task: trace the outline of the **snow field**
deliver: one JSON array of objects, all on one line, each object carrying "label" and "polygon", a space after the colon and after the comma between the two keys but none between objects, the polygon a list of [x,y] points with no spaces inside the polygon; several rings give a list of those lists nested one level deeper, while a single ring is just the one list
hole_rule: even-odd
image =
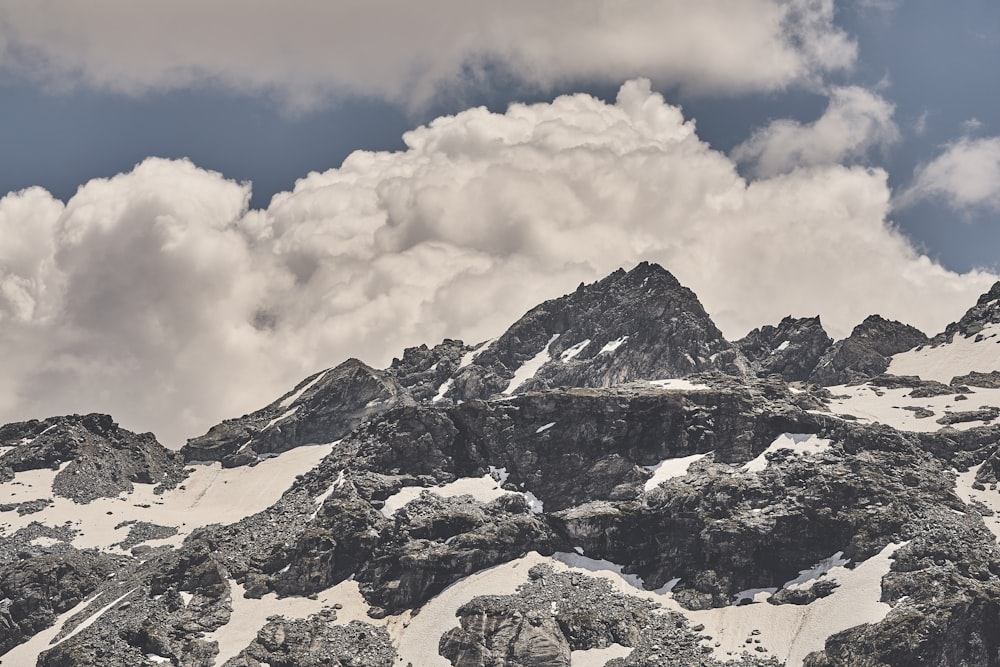
[{"label": "snow field", "polygon": [[125,539],[129,531],[129,526],[115,527],[126,521],[145,521],[159,525],[176,527],[179,532],[172,537],[144,542],[150,546],[169,545],[178,546],[193,529],[212,523],[231,523],[263,510],[275,503],[292,484],[297,475],[316,466],[335,446],[331,444],[300,447],[262,461],[254,467],[222,468],[220,463],[198,465],[181,486],[159,495],[153,494],[153,484],[134,484],[133,493],[111,498],[100,498],[84,505],[52,494],[52,482],[57,471],[49,470],[19,472],[11,482],[0,485],[0,496],[19,501],[31,499],[27,495],[53,499],[53,504],[36,513],[20,516],[15,512],[0,513],[4,533],[9,534],[35,521],[51,527],[58,527],[67,523],[80,533],[71,541],[76,548],[97,548],[115,553],[124,553],[121,549],[112,545]]},{"label": "snow field", "polygon": [[956,334],[951,343],[900,353],[892,357],[887,373],[895,375],[916,375],[925,380],[935,380],[948,384],[953,377],[964,375],[972,371],[987,373],[991,371],[1000,371],[1000,324],[987,324],[979,334],[983,339],[976,343],[976,336],[966,338],[960,334]]},{"label": "snow field", "polygon": [[[842,385],[827,387],[835,397],[827,406],[832,413],[849,414],[867,422],[879,422],[901,430],[917,432],[933,432],[946,427],[934,421],[948,412],[970,411],[983,406],[1000,406],[1000,389],[970,388],[973,393],[965,394],[966,400],[955,401],[956,395],[944,395],[922,398],[909,398],[910,388],[889,389],[864,384],[855,386]],[[951,423],[950,428],[965,430],[984,425],[982,421]],[[915,412],[906,407],[921,407],[935,412],[933,416],[918,418]]]}]

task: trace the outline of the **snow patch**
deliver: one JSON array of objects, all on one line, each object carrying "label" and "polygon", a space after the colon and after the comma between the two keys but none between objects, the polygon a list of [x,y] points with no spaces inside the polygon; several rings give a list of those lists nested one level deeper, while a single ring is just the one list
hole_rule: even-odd
[{"label": "snow patch", "polygon": [[83,611],[97,598],[96,594],[84,599],[71,609],[61,614],[53,625],[46,629],[42,630],[31,637],[24,643],[15,646],[0,657],[3,663],[17,666],[22,665],[35,665],[39,654],[52,647],[55,637],[61,632],[67,621]]},{"label": "snow patch", "polygon": [[610,353],[614,352],[629,339],[627,335],[611,341],[602,347],[598,354]]},{"label": "snow patch", "polygon": [[746,589],[735,594],[733,600],[733,604],[738,606],[755,603],[764,602],[779,589],[775,587],[768,587],[766,588],[760,588]]},{"label": "snow patch", "polygon": [[472,350],[464,354],[460,361],[458,368],[461,369],[471,364],[477,356],[494,342],[495,342],[496,338],[492,338],[481,343]]},{"label": "snow patch", "polygon": [[370,621],[365,613],[368,607],[361,598],[356,581],[345,581],[317,594],[314,599],[303,597],[278,598],[273,592],[257,600],[244,597],[245,589],[233,580],[229,581],[232,609],[229,622],[205,636],[205,641],[218,641],[219,651],[213,664],[220,665],[239,654],[255,637],[270,616],[279,615],[292,619],[302,619],[318,612],[324,607],[339,603],[343,606],[337,612],[337,624],[344,624],[354,620]]},{"label": "snow patch", "polygon": [[36,498],[51,498],[53,503],[37,513],[20,516],[15,513],[3,513],[2,533],[8,534],[35,521],[54,529],[68,523],[78,532],[71,542],[79,549],[96,548],[119,554],[128,553],[113,544],[121,542],[127,533],[127,528],[116,528],[124,521],[144,521],[177,528],[179,533],[171,537],[145,542],[151,546],[178,546],[191,531],[212,523],[228,524],[265,509],[275,503],[294,482],[297,475],[308,472],[333,450],[335,443],[325,445],[302,446],[285,452],[278,457],[260,461],[257,465],[225,468],[218,462],[196,467],[180,486],[158,495],[154,492],[155,484],[133,483],[133,493],[110,498],[98,498],[86,504],[78,504],[69,499],[51,494],[52,482],[58,471],[50,469],[19,472],[12,481],[0,485],[0,497],[19,502]]},{"label": "snow patch", "polygon": [[760,472],[768,466],[766,455],[783,449],[791,450],[798,456],[821,453],[829,448],[832,442],[828,439],[819,438],[812,434],[796,434],[784,433],[776,438],[762,453],[742,467],[743,472]]},{"label": "snow patch", "polygon": [[683,391],[707,390],[711,388],[703,384],[697,384],[685,379],[660,379],[658,380],[652,380],[647,383],[658,388],[665,389]]},{"label": "snow patch", "polygon": [[431,402],[438,402],[442,400],[453,385],[454,381],[452,378],[449,378],[439,387],[435,396],[431,400]]},{"label": "snow patch", "polygon": [[[299,406],[295,406],[280,415],[280,416],[270,420],[268,423],[262,430],[266,430],[272,427],[278,423],[290,417],[295,414],[298,410]],[[244,446],[244,447],[249,444],[249,440]]]},{"label": "snow patch", "polygon": [[981,517],[988,529],[995,535],[996,539],[1000,542],[1000,492],[987,488],[983,490],[978,490],[973,488],[976,476],[983,464],[971,468],[966,472],[956,474],[956,495],[965,503],[970,505],[975,501],[981,502],[994,512],[992,517]]},{"label": "snow patch", "polygon": [[585,339],[562,352],[559,359],[564,363],[573,359],[589,345],[591,341],[590,339]]},{"label": "snow patch", "polygon": [[341,487],[345,480],[345,474],[344,469],[338,472],[338,477],[331,483],[326,491],[314,499],[315,509],[310,517],[310,521],[316,518],[323,504],[335,490]]},{"label": "snow patch", "polygon": [[785,583],[782,588],[789,589],[806,588],[815,581],[825,576],[835,568],[842,567],[849,564],[850,560],[842,558],[844,552],[838,551],[833,555],[821,561],[812,567],[799,571],[799,576]]},{"label": "snow patch", "polygon": [[388,518],[392,518],[398,510],[410,502],[418,498],[423,491],[428,491],[445,498],[463,495],[470,495],[478,501],[487,503],[508,493],[499,487],[497,480],[492,476],[492,468],[491,473],[478,478],[461,478],[444,485],[432,487],[408,486],[403,488],[385,500],[381,513]]},{"label": "snow patch", "polygon": [[490,476],[497,480],[497,484],[500,486],[504,485],[509,477],[509,473],[505,467],[498,468],[491,465],[488,467]]},{"label": "snow patch", "polygon": [[560,334],[553,334],[546,345],[542,350],[516,370],[507,388],[501,393],[509,395],[511,394],[526,381],[534,376],[537,371],[550,359],[550,346],[559,338]]},{"label": "snow patch", "polygon": [[[919,432],[934,432],[946,427],[934,421],[946,413],[974,409],[982,405],[1000,406],[1000,389],[981,388],[975,387],[966,401],[955,401],[957,395],[949,394],[918,398],[910,398],[911,388],[891,389],[864,384],[855,386],[840,385],[827,387],[834,397],[828,404],[828,409],[835,413],[846,413],[868,422],[880,422],[901,430]],[[948,428],[959,430],[966,430],[984,425],[982,421],[952,423]],[[932,411],[934,416],[920,418],[913,410],[903,409],[919,407]]]},{"label": "snow patch", "polygon": [[782,351],[788,348],[788,347],[790,343],[788,340],[785,340],[772,351],[772,354]]},{"label": "snow patch", "polygon": [[705,457],[707,454],[697,454],[689,456],[667,459],[663,460],[652,466],[644,466],[645,469],[653,473],[653,477],[645,482],[644,489],[649,491],[655,488],[668,479],[686,475],[688,469],[691,464]]},{"label": "snow patch", "polygon": [[527,502],[529,507],[533,513],[538,514],[543,513],[543,502],[539,499],[531,491],[526,491],[522,494]]},{"label": "snow patch", "polygon": [[78,625],[69,633],[54,645],[57,645],[71,638],[89,627],[110,609],[118,604],[137,589],[133,588],[128,591],[103,607],[95,613],[91,615],[84,621]]},{"label": "snow patch", "polygon": [[550,422],[536,429],[536,435],[544,432],[556,425],[557,422]]}]

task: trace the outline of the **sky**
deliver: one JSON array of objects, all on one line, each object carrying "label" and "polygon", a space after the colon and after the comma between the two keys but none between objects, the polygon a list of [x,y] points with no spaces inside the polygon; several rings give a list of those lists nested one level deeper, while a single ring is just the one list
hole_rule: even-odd
[{"label": "sky", "polygon": [[472,342],[495,336],[531,306],[643,260],[657,261],[692,288],[730,339],[786,316],[819,316],[835,338],[875,311],[935,333],[962,314],[1000,274],[1000,91],[994,81],[1000,54],[1000,4],[987,0],[948,4],[927,0],[655,0],[471,3],[464,0],[289,2],[176,1],[11,1],[0,6],[0,300],[0,423],[72,412],[108,411],[128,429],[153,431],[170,447],[274,399],[307,375],[353,356],[383,367],[405,347],[455,337]]}]

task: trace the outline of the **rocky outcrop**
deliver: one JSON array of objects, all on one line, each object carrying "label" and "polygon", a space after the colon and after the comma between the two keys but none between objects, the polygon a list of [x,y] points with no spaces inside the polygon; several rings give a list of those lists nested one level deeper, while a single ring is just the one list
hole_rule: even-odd
[{"label": "rocky outcrop", "polygon": [[808,379],[812,383],[827,386],[860,382],[883,373],[888,369],[891,356],[927,343],[927,337],[914,327],[873,314],[856,327],[848,338],[837,342],[823,355]]},{"label": "rocky outcrop", "polygon": [[797,319],[787,316],[776,326],[766,326],[753,330],[735,344],[749,361],[754,372],[759,376],[778,375],[786,381],[806,381],[833,342],[824,330],[818,317]]},{"label": "rocky outcrop", "polygon": [[269,619],[268,623],[259,631],[255,640],[236,657],[225,662],[223,667],[259,667],[264,664],[273,667],[394,667],[396,658],[396,652],[385,629],[354,620],[346,625],[332,625],[336,620],[336,612],[332,609],[303,620],[291,620],[278,617]]},{"label": "rocky outcrop", "polygon": [[333,442],[343,437],[363,421],[394,407],[415,403],[407,391],[388,373],[373,369],[353,358],[336,367],[316,374],[303,381],[291,392],[260,410],[236,419],[227,420],[213,427],[204,435],[190,440],[181,450],[186,461],[220,461],[226,466],[244,465],[256,461],[261,454],[278,453],[306,444]]},{"label": "rocky outcrop", "polygon": [[970,373],[952,378],[949,384],[953,386],[963,386],[995,389],[1000,387],[1000,372],[996,371],[992,371],[987,373],[972,371]]},{"label": "rocky outcrop", "polygon": [[1000,281],[997,281],[990,290],[979,297],[975,306],[969,309],[958,322],[951,323],[946,327],[945,331],[933,337],[929,342],[933,346],[952,342],[956,334],[960,334],[966,338],[975,336],[981,338],[980,332],[988,325],[1000,323]]},{"label": "rocky outcrop", "polygon": [[53,494],[85,504],[100,497],[114,497],[123,492],[131,492],[134,483],[155,484],[161,489],[171,488],[184,479],[183,462],[178,454],[160,445],[152,433],[136,434],[121,428],[107,414],[76,415],[8,424],[0,428],[0,446],[15,447],[0,459],[0,480],[12,480],[16,472],[48,468],[60,470],[53,484]]},{"label": "rocky outcrop", "polygon": [[428,494],[398,510],[392,527],[386,530],[357,576],[366,599],[381,611],[396,613],[417,606],[453,583],[477,571],[515,559],[531,551],[550,555],[559,541],[544,518],[533,513],[522,495],[507,495],[487,504],[477,502],[468,496],[444,499]]},{"label": "rocky outcrop", "polygon": [[[606,581],[569,573],[559,573],[547,566],[535,566],[529,572],[529,580],[512,596],[479,596],[457,610],[460,626],[447,631],[441,638],[439,652],[455,667],[478,667],[482,665],[511,664],[544,667],[570,667],[571,652],[605,647],[615,644],[631,648],[628,657],[610,663],[621,667],[647,665],[716,667],[724,664],[707,656],[702,636],[679,614],[663,611],[657,604],[615,591]],[[778,665],[777,661],[763,657],[741,660],[740,665]]]}]

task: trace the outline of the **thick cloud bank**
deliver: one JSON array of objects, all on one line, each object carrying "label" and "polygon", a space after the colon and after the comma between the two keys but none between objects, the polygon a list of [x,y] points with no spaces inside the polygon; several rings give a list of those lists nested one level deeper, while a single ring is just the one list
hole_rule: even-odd
[{"label": "thick cloud bank", "polygon": [[700,91],[769,91],[817,80],[826,72],[850,67],[856,58],[856,45],[835,25],[833,0],[630,0],[626,2],[580,2],[576,0],[510,0],[488,3],[454,0],[335,2],[308,0],[227,2],[222,0],[89,0],[49,0],[45,2],[13,2],[0,7],[0,66],[58,85],[81,84],[131,93],[184,87],[211,81],[250,92],[275,91],[294,104],[314,104],[327,95],[359,92],[420,105],[438,89],[455,85],[464,77],[478,78],[498,64],[530,84],[542,87],[579,80],[617,82],[640,72],[663,86],[677,85]]},{"label": "thick cloud bank", "polygon": [[406,151],[392,153],[355,152],[337,169],[308,175],[262,210],[247,210],[249,188],[185,161],[147,160],[128,173],[87,183],[65,206],[39,188],[10,194],[0,201],[0,343],[8,362],[0,379],[0,420],[74,411],[110,410],[128,427],[153,430],[174,446],[220,419],[260,406],[312,371],[354,356],[382,366],[405,346],[452,336],[474,341],[495,335],[532,305],[644,259],[660,262],[699,294],[711,314],[731,338],[788,314],[821,316],[832,332],[841,336],[872,311],[912,323],[934,333],[957,316],[991,283],[991,275],[951,273],[918,253],[886,220],[890,196],[883,171],[817,165],[747,183],[730,159],[701,142],[692,123],[640,80],[624,84],[614,105],[583,95],[561,97],[548,104],[514,105],[503,115],[474,108],[405,134]]}]

